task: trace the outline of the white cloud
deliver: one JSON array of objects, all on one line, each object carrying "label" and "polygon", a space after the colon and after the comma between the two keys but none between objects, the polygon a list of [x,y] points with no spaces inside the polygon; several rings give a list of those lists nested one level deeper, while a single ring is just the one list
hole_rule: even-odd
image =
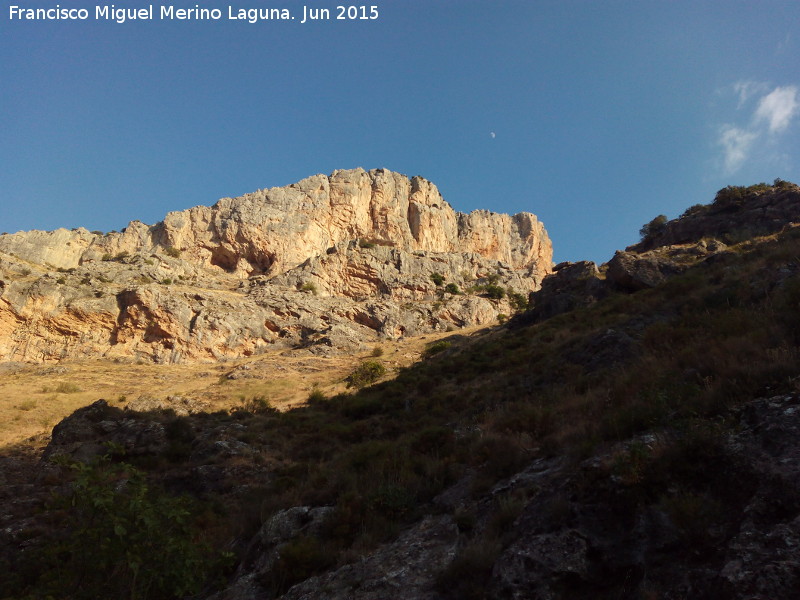
[{"label": "white cloud", "polygon": [[797,86],[774,87],[771,92],[766,84],[752,81],[740,81],[733,85],[732,89],[739,99],[737,111],[741,111],[751,98],[760,96],[747,125],[725,124],[720,128],[717,143],[722,149],[722,160],[726,174],[733,174],[755,155],[769,154],[768,149],[792,123],[793,119],[800,114],[799,90]]},{"label": "white cloud", "polygon": [[747,159],[753,143],[758,137],[757,133],[745,130],[729,125],[722,126],[719,143],[723,148],[723,160],[726,173],[732,173],[738,170]]},{"label": "white cloud", "polygon": [[740,109],[753,95],[764,92],[768,89],[767,84],[762,82],[748,81],[741,81],[734,84],[733,88],[735,92],[739,97],[739,102],[737,108]]},{"label": "white cloud", "polygon": [[769,133],[780,133],[786,129],[800,108],[797,98],[799,89],[795,86],[788,86],[786,87],[778,87],[761,99],[755,113],[755,119],[760,122],[765,121],[769,123]]}]

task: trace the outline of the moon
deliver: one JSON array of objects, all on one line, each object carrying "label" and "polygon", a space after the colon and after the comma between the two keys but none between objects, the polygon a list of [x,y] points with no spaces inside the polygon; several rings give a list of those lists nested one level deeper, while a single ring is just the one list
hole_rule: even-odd
[{"label": "moon", "polygon": [[490,132],[490,137],[493,139],[497,138],[496,137],[496,135],[494,131]]}]

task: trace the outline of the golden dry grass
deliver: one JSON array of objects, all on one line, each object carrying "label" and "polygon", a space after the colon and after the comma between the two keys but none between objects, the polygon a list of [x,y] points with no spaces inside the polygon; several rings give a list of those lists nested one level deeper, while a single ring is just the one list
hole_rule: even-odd
[{"label": "golden dry grass", "polygon": [[[473,335],[482,328],[471,328],[452,333],[436,333],[395,342],[386,341],[380,344],[383,354],[375,359],[370,350],[354,355],[319,357],[302,350],[276,351],[240,360],[209,364],[177,365],[140,364],[99,360],[65,361],[57,365],[29,365],[0,371],[0,451],[37,436],[48,435],[54,425],[77,409],[103,398],[113,406],[122,407],[141,396],[163,399],[169,396],[181,396],[208,403],[210,410],[228,410],[241,404],[244,398],[264,396],[278,409],[284,410],[304,404],[312,390],[317,389],[328,396],[346,391],[345,377],[364,359],[380,360],[387,367],[387,377],[392,377],[397,369],[411,364],[419,359],[427,343],[452,335]],[[240,372],[243,376],[233,379],[227,378],[232,372]]]}]

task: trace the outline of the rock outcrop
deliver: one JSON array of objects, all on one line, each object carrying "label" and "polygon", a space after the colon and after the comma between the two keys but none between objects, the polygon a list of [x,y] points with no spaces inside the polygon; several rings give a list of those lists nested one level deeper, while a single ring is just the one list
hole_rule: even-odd
[{"label": "rock outcrop", "polygon": [[0,237],[0,360],[48,361],[87,356],[126,357],[163,362],[210,360],[255,354],[273,346],[314,347],[314,352],[354,351],[382,336],[392,338],[436,330],[495,322],[499,314],[514,312],[508,299],[485,297],[485,285],[498,285],[519,296],[534,291],[551,268],[552,247],[544,227],[533,214],[502,215],[479,210],[467,215],[454,212],[431,182],[386,171],[357,169],[310,177],[290,186],[265,190],[167,215],[163,221],[151,227],[135,220],[123,231],[103,235],[82,229],[23,232]]},{"label": "rock outcrop", "polygon": [[641,252],[665,246],[693,243],[703,238],[720,240],[726,244],[734,244],[750,238],[776,233],[789,223],[797,222],[800,199],[800,185],[777,179],[773,185],[761,184],[747,187],[729,186],[719,191],[711,204],[690,206],[679,218],[670,221],[652,231],[639,243],[629,247],[629,251]]},{"label": "rock outcrop", "polygon": [[615,291],[630,293],[656,287],[672,277],[680,274],[699,262],[719,260],[732,251],[728,247],[761,236],[768,236],[800,224],[800,186],[778,179],[773,186],[762,184],[745,188],[729,187],[719,191],[713,204],[692,206],[680,217],[652,228],[641,242],[616,252],[610,261],[598,268],[593,262],[559,263],[543,281],[540,289],[534,291],[530,298],[531,310],[517,318],[518,324],[540,321],[582,306],[587,306]]},{"label": "rock outcrop", "polygon": [[534,269],[541,273],[549,272],[552,255],[551,244],[542,224],[530,212],[509,216],[481,210],[468,214],[457,213],[442,197],[435,185],[421,177],[411,178],[382,169],[370,170],[337,170],[330,176],[316,175],[289,186],[261,190],[238,198],[223,198],[212,207],[202,206],[168,214],[163,221],[151,227],[133,220],[123,232],[101,235],[81,229],[49,232],[23,232],[0,237],[0,250],[38,264],[50,264],[55,267],[74,268],[107,255],[149,253],[167,249],[180,255],[185,261],[204,267],[214,267],[242,278],[258,274],[274,275],[290,269],[342,242],[359,239],[404,250],[443,253],[475,253],[491,260],[501,261],[516,269]]}]

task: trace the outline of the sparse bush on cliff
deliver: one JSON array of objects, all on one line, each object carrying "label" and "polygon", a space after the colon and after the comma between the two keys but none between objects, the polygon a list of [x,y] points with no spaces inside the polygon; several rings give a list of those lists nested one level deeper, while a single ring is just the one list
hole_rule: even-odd
[{"label": "sparse bush on cliff", "polygon": [[495,284],[488,284],[483,287],[483,292],[489,299],[499,300],[505,297],[506,291],[503,287]]},{"label": "sparse bush on cliff", "polygon": [[165,249],[165,253],[169,256],[173,258],[179,258],[181,255],[181,250],[178,249],[174,247],[170,246]]},{"label": "sparse bush on cliff", "polygon": [[[713,202],[713,206],[720,207],[736,206],[741,204],[750,196],[770,191],[772,186],[763,182],[749,186],[736,186],[730,185],[718,191]],[[776,187],[779,180],[776,179]]]},{"label": "sparse bush on cliff", "polygon": [[641,239],[644,240],[662,231],[669,219],[664,215],[662,214],[657,216],[645,225],[643,225],[639,232]]},{"label": "sparse bush on cliff", "polygon": [[443,284],[445,280],[444,276],[439,273],[431,273],[430,278],[434,283],[437,287],[442,285]]},{"label": "sparse bush on cliff", "polygon": [[524,294],[514,291],[509,288],[507,292],[510,302],[513,308],[518,312],[527,310],[529,306],[529,301],[528,297]]},{"label": "sparse bush on cliff", "polygon": [[300,290],[300,291],[313,293],[313,295],[317,295],[318,291],[316,285],[312,282],[306,282],[301,285]]},{"label": "sparse bush on cliff", "polygon": [[683,218],[697,215],[707,210],[707,206],[702,204],[695,204],[686,209],[680,216],[680,218]]}]

